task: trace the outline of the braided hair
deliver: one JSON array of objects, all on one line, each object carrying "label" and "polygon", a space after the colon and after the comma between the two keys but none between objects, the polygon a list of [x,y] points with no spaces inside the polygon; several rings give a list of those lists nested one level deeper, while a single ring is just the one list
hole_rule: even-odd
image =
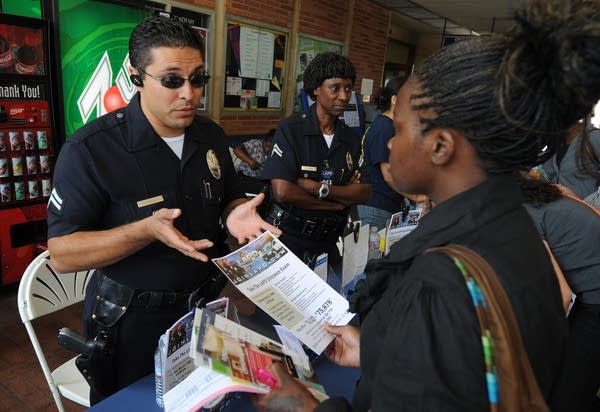
[{"label": "braided hair", "polygon": [[465,136],[476,150],[487,173],[502,173],[530,167],[541,163],[554,154],[571,126],[590,112],[600,95],[600,0],[533,0],[529,8],[516,14],[517,25],[506,35],[462,41],[441,49],[423,62],[422,66],[414,72],[420,87],[419,93],[411,96],[413,110],[427,110],[435,115],[419,114],[423,133],[434,128],[453,128]]}]

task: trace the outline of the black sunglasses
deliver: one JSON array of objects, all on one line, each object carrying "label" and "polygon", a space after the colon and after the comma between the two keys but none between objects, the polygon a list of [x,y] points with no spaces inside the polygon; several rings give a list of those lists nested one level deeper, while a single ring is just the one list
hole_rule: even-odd
[{"label": "black sunglasses", "polygon": [[160,81],[162,86],[166,88],[172,89],[176,89],[182,87],[186,80],[189,81],[191,86],[195,88],[200,88],[205,86],[210,78],[210,75],[205,71],[193,74],[188,78],[178,76],[170,75],[160,77],[156,77],[149,74],[142,69],[138,68],[138,71],[156,80]]}]

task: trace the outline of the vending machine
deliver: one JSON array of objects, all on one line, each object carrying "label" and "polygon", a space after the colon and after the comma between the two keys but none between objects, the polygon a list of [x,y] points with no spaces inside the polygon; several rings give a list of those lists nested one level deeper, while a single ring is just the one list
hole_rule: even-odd
[{"label": "vending machine", "polygon": [[50,84],[48,39],[49,35],[47,22],[43,20],[2,14],[0,18],[0,284],[4,285],[17,282],[30,261],[45,248],[46,234],[46,203],[51,191],[51,180],[57,145],[53,124]]}]

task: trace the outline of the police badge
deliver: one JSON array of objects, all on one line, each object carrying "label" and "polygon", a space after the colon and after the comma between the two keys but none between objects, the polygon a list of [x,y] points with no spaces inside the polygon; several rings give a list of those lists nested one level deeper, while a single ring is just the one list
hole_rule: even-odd
[{"label": "police badge", "polygon": [[206,159],[209,170],[214,178],[216,179],[220,179],[221,175],[221,171],[220,166],[218,159],[214,150],[211,149],[207,151],[206,155]]},{"label": "police badge", "polygon": [[354,168],[354,163],[351,155],[350,152],[347,152],[346,157],[346,162],[349,170],[352,171]]}]

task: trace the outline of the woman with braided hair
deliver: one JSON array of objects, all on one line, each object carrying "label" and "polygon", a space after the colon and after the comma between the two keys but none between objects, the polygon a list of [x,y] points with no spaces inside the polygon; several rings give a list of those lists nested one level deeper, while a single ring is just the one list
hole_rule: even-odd
[{"label": "woman with braided hair", "polygon": [[[541,164],[557,150],[570,127],[591,110],[600,95],[600,9],[598,1],[534,0],[526,10],[517,14],[515,29],[506,35],[462,41],[441,49],[423,62],[398,92],[394,116],[395,136],[389,141],[392,187],[398,192],[425,193],[436,205],[413,232],[394,244],[386,258],[368,263],[366,279],[358,284],[350,300],[350,309],[360,315],[361,326],[327,326],[327,330],[337,336],[325,353],[337,364],[362,368],[351,406],[344,399],[332,398],[320,404],[277,365],[270,367],[280,386],[256,402],[262,410],[375,411],[478,411],[503,410],[511,392],[496,382],[506,370],[488,369],[490,348],[480,326],[474,303],[460,268],[445,254],[429,249],[454,243],[472,250],[488,262],[502,286],[485,296],[492,297],[504,290],[516,319],[517,328],[532,371],[526,386],[537,386],[541,401],[518,410],[552,410],[552,392],[561,372],[568,331],[557,280],[542,241],[524,206],[516,176],[519,170]],[[481,294],[473,298],[480,308]]]}]

